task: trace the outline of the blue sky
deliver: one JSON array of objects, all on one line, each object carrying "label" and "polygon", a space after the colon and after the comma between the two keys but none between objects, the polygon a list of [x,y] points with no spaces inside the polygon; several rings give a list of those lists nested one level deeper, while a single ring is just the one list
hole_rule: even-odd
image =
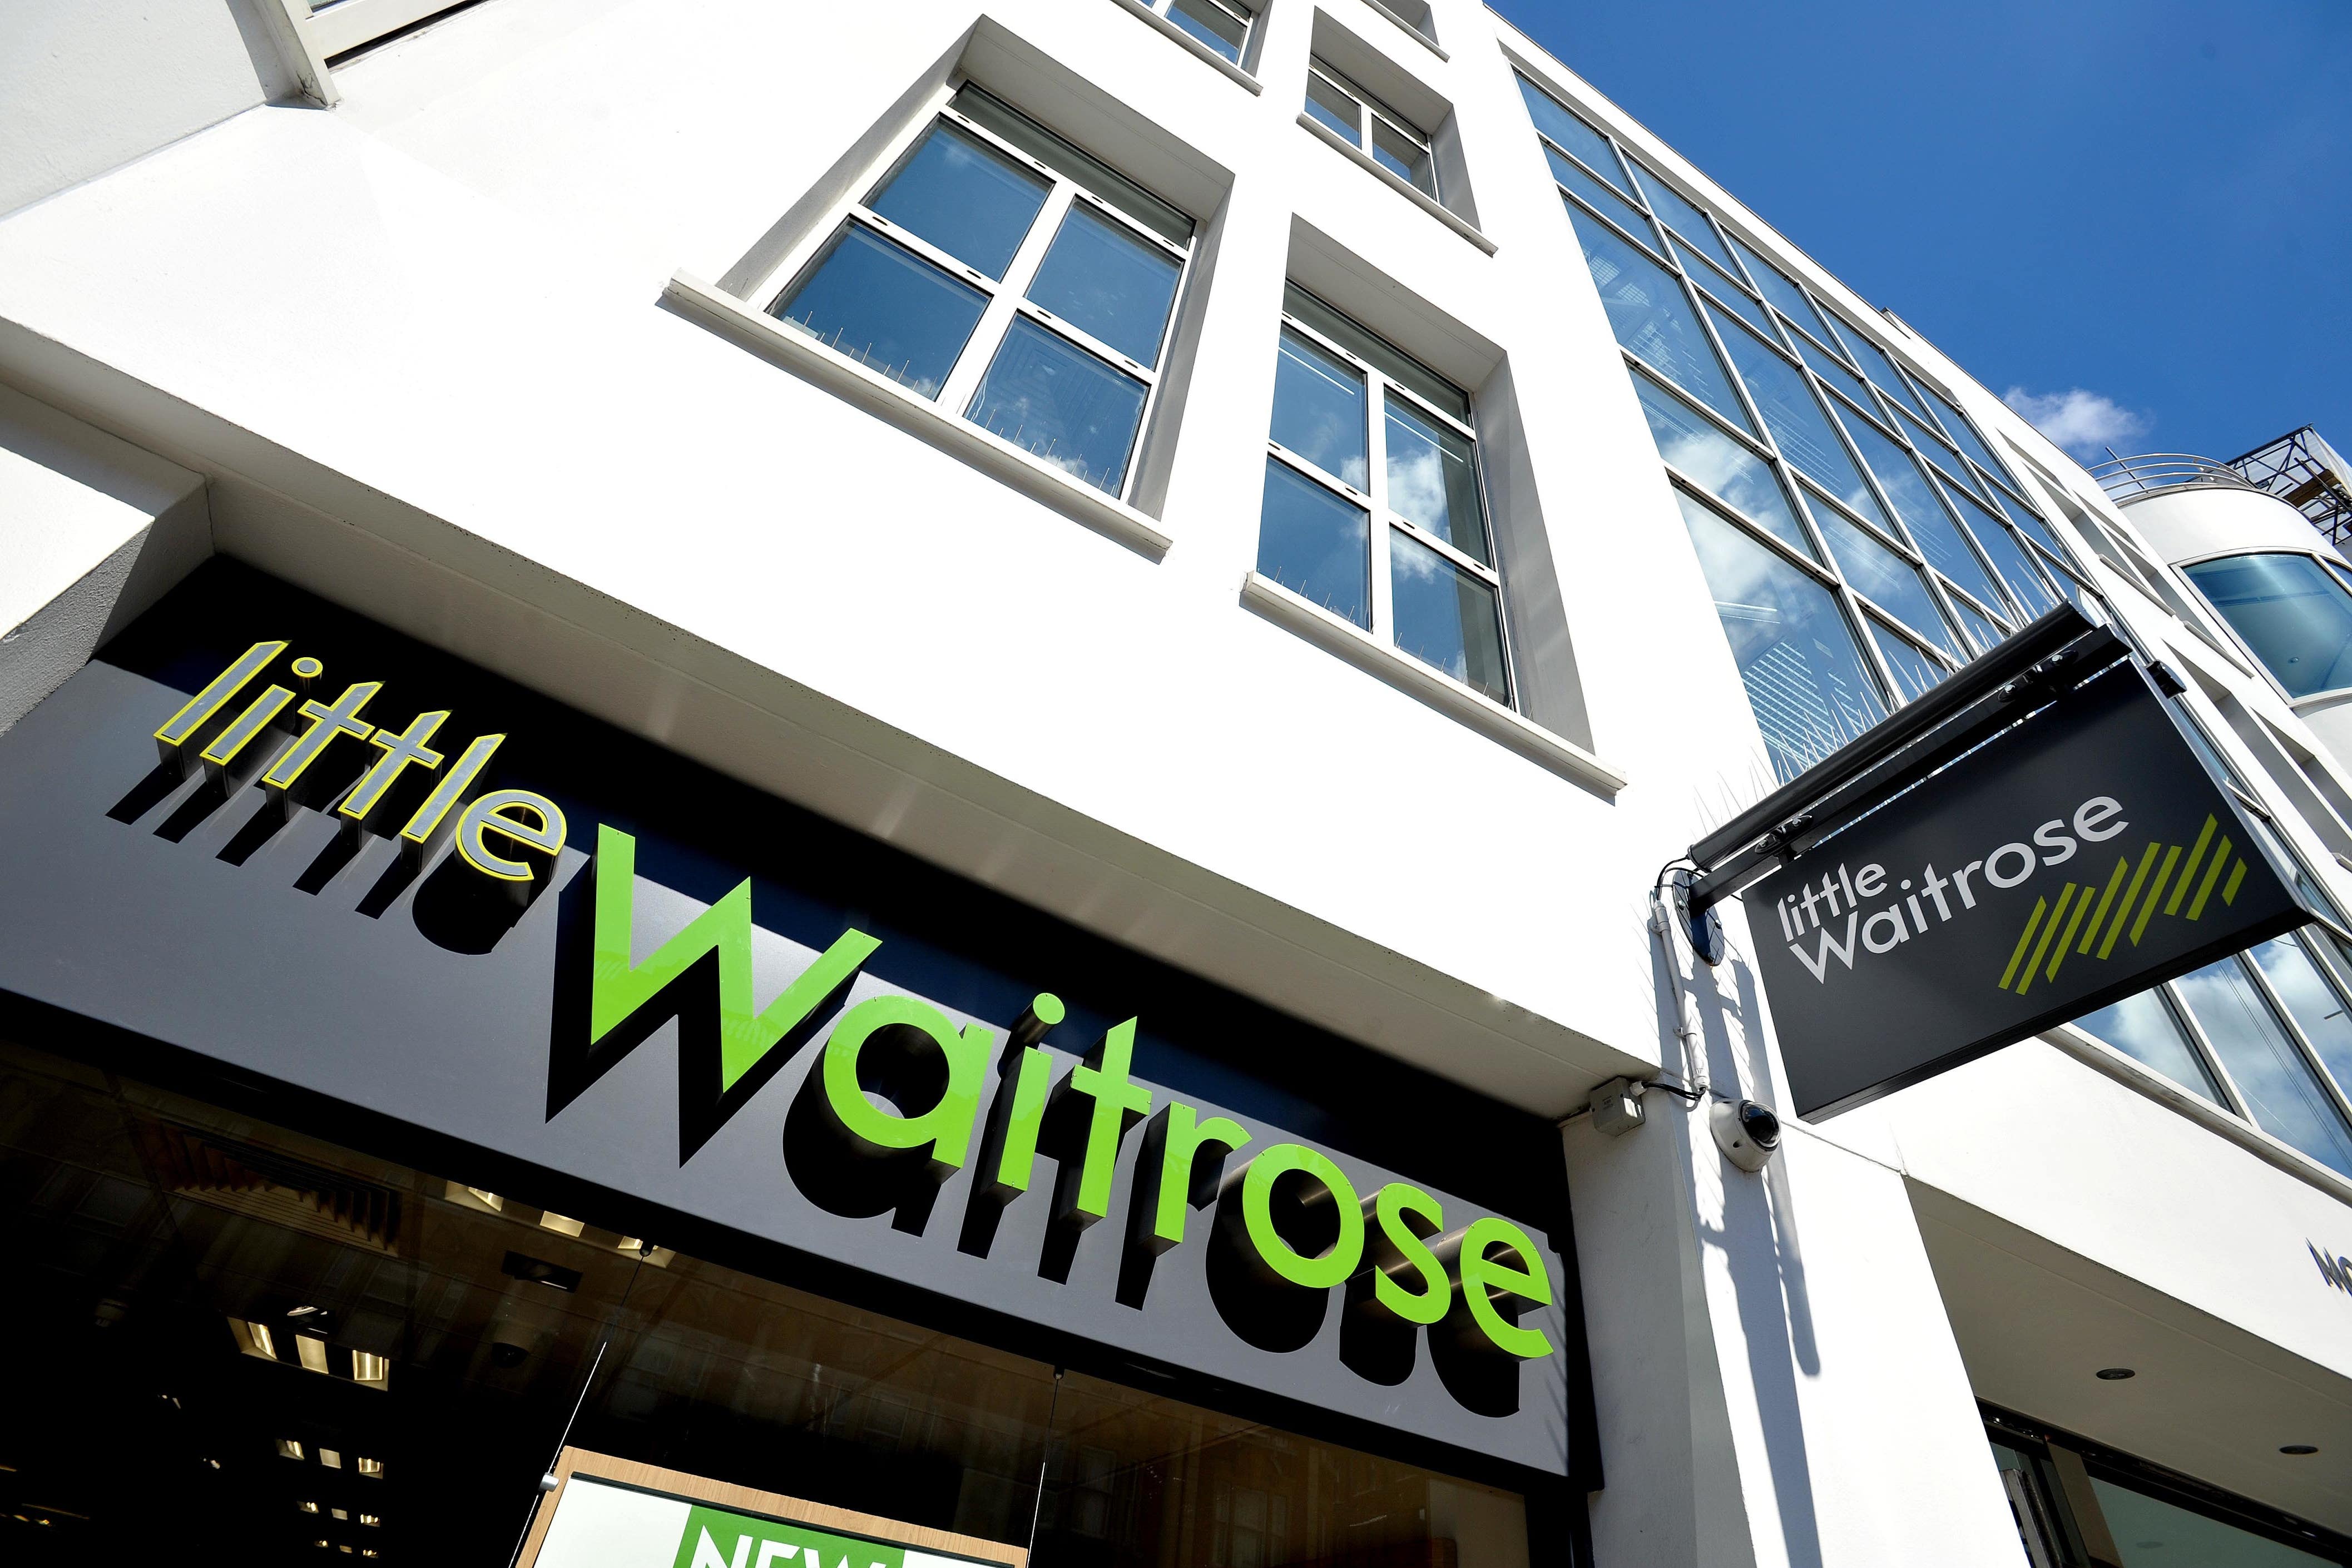
[{"label": "blue sky", "polygon": [[2039,422],[2090,456],[2104,436],[2120,451],[2188,451],[2224,459],[2305,423],[2352,451],[2352,2],[2335,0],[1979,0],[1966,6],[1827,0],[1771,6],[1748,0],[1496,0],[1498,10],[1874,303],[1893,309],[2000,396],[2015,387]]}]

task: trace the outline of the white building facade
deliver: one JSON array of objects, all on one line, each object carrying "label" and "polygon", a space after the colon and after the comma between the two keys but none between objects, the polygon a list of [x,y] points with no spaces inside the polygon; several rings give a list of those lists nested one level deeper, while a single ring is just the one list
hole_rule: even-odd
[{"label": "white building facade", "polygon": [[[1798,1119],[1738,905],[1724,964],[1705,965],[1653,894],[1689,844],[2067,601],[2174,674],[2179,707],[2316,908],[2352,909],[2352,569],[2278,498],[2221,483],[2137,486],[2122,504],[1894,314],[1867,302],[1501,17],[1470,0],[914,0],[877,7],[485,0],[445,13],[402,0],[182,0],[144,12],[34,1],[0,28],[0,790],[8,1201],[37,1266],[10,1293],[26,1392],[0,1406],[0,1525],[38,1553],[145,1538],[490,1563],[511,1557],[551,1453],[593,1449],[856,1515],[947,1532],[975,1560],[1192,1565],[2352,1563],[2352,932],[2315,924],[1834,1118]],[[686,1084],[695,1015],[567,1071],[550,1033],[498,1035],[545,1092],[512,1138],[400,1096],[496,1097],[419,1056],[432,1025],[370,1026],[436,989],[446,956],[562,955],[613,885],[637,888],[636,971],[745,876],[753,1009],[835,953],[819,905],[881,944],[806,1019],[880,980],[1075,1074],[1129,1067],[1160,1085],[1112,1125],[1096,1197],[1054,1128],[1075,1076],[1026,1113],[1060,1170],[1055,1210],[930,1145],[938,1200],[794,1219],[730,1172],[801,1166],[785,1098],[820,1052],[779,1023],[651,1176],[581,1128],[656,1057]],[[1283,1342],[1284,1273],[1256,1318],[1192,1253],[1247,1203],[1242,1158],[1154,1243],[1144,1222],[1180,1090],[1265,1149],[1292,1134],[1365,1211],[1286,1244],[1408,1278],[1375,1178],[1532,1244],[1435,1259],[1440,1323],[1387,1375],[1345,1324],[1369,1283]],[[352,635],[384,690],[324,798],[274,747],[359,673],[297,659],[243,753],[215,727],[68,810],[60,780],[110,779],[97,715],[195,710],[226,651],[306,643]],[[469,937],[430,929],[438,868],[488,841],[460,792],[419,832],[346,809],[434,679],[519,719],[407,730],[435,760],[382,775],[415,823],[477,734],[564,810],[493,822],[532,898]],[[984,1004],[1024,941],[1167,1002],[1091,999]],[[1028,1204],[1045,1260],[981,1280],[972,1228]],[[1780,1152],[1752,1175],[1717,1148],[1711,1106],[1779,1108]],[[153,1500],[75,1452],[110,1430],[181,1467]],[[980,1113],[988,1160],[1020,1134],[1016,1062]],[[73,1416],[39,1346],[110,1368]],[[342,971],[302,945],[410,937],[425,941]],[[1234,1333],[1179,1313],[1197,1270]],[[887,896],[837,889],[835,867],[887,865]],[[580,781],[609,759],[632,805]]]}]

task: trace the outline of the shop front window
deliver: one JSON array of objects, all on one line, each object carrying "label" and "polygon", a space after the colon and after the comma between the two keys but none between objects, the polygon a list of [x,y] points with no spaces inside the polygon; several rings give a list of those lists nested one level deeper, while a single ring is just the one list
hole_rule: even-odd
[{"label": "shop front window", "polygon": [[16,1514],[34,1502],[65,1562],[152,1556],[157,1520],[178,1540],[237,1540],[255,1563],[337,1556],[500,1568],[513,1557],[541,1476],[562,1446],[992,1542],[1031,1546],[1038,1567],[1439,1563],[1468,1567],[1528,1562],[1523,1506],[1514,1494],[1137,1390],[827,1297],[807,1262],[781,1285],[615,1226],[579,1192],[546,1207],[482,1171],[436,1176],[12,1044],[0,1043],[0,1207],[15,1257],[0,1330],[18,1351],[0,1395],[0,1499]]}]

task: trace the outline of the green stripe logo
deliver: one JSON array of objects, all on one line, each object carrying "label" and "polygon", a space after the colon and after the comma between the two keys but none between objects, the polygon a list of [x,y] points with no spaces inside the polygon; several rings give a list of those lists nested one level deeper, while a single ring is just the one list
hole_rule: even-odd
[{"label": "green stripe logo", "polygon": [[2135,862],[2129,853],[2120,858],[2103,883],[2064,883],[2053,908],[2048,897],[2037,897],[1997,985],[2023,997],[2037,980],[2054,981],[2063,960],[2071,954],[2109,959],[2122,939],[2137,947],[2157,915],[2198,922],[2217,891],[2222,906],[2232,904],[2248,872],[2231,835],[2218,832],[2219,820],[2210,813],[2191,846],[2149,842]]}]

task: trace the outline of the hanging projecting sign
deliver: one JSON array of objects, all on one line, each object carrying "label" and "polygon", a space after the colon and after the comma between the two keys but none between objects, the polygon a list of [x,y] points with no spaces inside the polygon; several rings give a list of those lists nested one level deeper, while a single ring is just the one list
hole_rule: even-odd
[{"label": "hanging projecting sign", "polygon": [[997,1324],[996,1339],[1116,1375],[1204,1380],[1553,1479],[1570,1473],[1572,1292],[1548,1234],[1565,1221],[1553,1129],[1038,914],[225,562],[204,569],[0,738],[0,988],[646,1207],[643,1236],[698,1228],[791,1252],[793,1279],[887,1294],[894,1311]]},{"label": "hanging projecting sign", "polygon": [[1742,894],[1799,1114],[1819,1117],[1851,1108],[2310,921],[2237,801],[2214,780],[2138,666],[2125,659],[2054,695],[2046,706],[1816,845]]}]

